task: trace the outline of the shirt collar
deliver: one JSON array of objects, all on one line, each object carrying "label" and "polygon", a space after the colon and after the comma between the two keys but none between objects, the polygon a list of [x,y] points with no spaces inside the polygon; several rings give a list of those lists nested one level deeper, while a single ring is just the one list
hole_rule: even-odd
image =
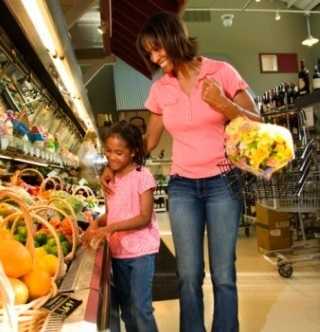
[{"label": "shirt collar", "polygon": [[[208,76],[213,74],[217,72],[218,68],[215,64],[215,61],[211,59],[202,56],[201,59],[201,63],[200,72],[197,79],[198,82],[202,80]],[[168,74],[164,74],[159,80],[160,83],[166,85],[171,85],[176,86],[178,83],[178,81],[175,77]]]},{"label": "shirt collar", "polygon": [[218,69],[214,60],[205,57],[201,57],[202,61],[200,69],[200,72],[198,76],[198,81],[200,81],[207,77],[208,75],[212,75],[216,73]]}]

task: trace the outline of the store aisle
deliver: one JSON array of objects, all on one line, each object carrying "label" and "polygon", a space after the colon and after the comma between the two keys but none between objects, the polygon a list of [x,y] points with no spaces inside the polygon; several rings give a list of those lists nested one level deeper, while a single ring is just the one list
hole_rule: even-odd
[{"label": "store aisle", "polygon": [[[239,314],[241,331],[246,332],[299,332],[303,331],[314,332],[320,332],[320,262],[306,263],[299,266],[294,266],[294,273],[292,279],[284,279],[280,277],[274,266],[267,262],[257,250],[256,241],[253,233],[248,239],[240,233],[237,252],[238,258],[237,262],[238,270],[239,300]],[[179,309],[178,300],[171,300],[154,302],[155,313],[160,331],[169,332],[178,332]],[[213,305],[212,298],[212,290],[208,272],[204,284],[205,317],[207,329],[209,332]],[[162,240],[173,253],[173,247],[167,215],[163,213],[158,215]]]}]

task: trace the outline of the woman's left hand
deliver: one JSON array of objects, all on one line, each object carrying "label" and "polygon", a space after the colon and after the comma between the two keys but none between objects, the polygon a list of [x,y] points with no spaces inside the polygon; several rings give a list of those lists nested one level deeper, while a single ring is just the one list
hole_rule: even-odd
[{"label": "woman's left hand", "polygon": [[210,79],[205,78],[203,81],[202,90],[202,99],[218,112],[222,112],[220,110],[222,104],[226,101],[226,97],[222,87],[220,83],[217,81]]}]

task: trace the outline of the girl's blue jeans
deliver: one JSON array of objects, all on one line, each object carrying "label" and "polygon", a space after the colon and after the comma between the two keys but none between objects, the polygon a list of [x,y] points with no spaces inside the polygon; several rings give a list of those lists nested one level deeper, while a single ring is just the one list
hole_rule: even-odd
[{"label": "girl's blue jeans", "polygon": [[153,314],[152,301],[152,285],[155,268],[155,259],[156,255],[152,254],[130,259],[112,259],[113,278],[115,289],[115,294],[120,305],[122,321],[123,319],[127,332],[156,332],[158,331]]},{"label": "girl's blue jeans", "polygon": [[[180,296],[180,332],[205,332],[204,321],[203,294],[202,289],[204,274],[204,238],[205,228],[207,229],[209,260],[214,297],[214,310],[212,332],[235,332],[239,330],[238,315],[238,305],[235,264],[236,257],[235,252],[240,215],[242,208],[242,201],[240,195],[235,195],[228,186],[228,179],[220,175],[208,178],[198,179],[191,179],[173,175],[170,179],[168,190],[169,196],[169,210],[171,226],[176,254]],[[239,183],[233,183],[233,189],[239,192]]]}]

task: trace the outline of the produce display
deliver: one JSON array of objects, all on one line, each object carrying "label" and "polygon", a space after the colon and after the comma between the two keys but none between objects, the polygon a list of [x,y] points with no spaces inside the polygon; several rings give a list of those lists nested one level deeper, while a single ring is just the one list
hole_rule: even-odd
[{"label": "produce display", "polygon": [[[17,314],[19,327],[22,323],[25,328],[20,331],[30,331],[25,327],[37,321],[41,321],[38,310],[48,299],[56,294],[56,281],[62,278],[67,270],[67,266],[74,258],[79,241],[79,230],[77,222],[83,212],[90,213],[89,206],[94,207],[98,202],[90,188],[83,186],[72,187],[69,193],[63,190],[68,188],[58,176],[54,176],[45,178],[38,170],[28,168],[14,172],[7,186],[0,186],[0,331],[4,331],[3,325],[5,321],[6,308],[11,305]],[[25,179],[33,178],[32,184],[27,183]]]},{"label": "produce display", "polygon": [[270,179],[273,173],[285,166],[294,158],[294,148],[292,136],[289,130],[283,127],[277,125],[260,123],[243,117],[237,117],[229,123],[226,129],[226,151],[228,158],[234,165],[243,170],[251,173],[255,175]]},{"label": "produce display", "polygon": [[[17,318],[19,324],[19,328],[25,328],[27,324],[32,325],[36,318],[36,314],[35,310],[56,293],[56,288],[55,281],[63,275],[65,271],[63,260],[63,256],[59,238],[53,226],[45,219],[30,210],[30,207],[24,203],[23,199],[9,191],[4,189],[0,191],[0,202],[4,202],[15,207],[15,212],[8,214],[1,218],[0,229],[0,279],[1,283],[0,292],[0,305],[4,308],[0,310],[0,330],[6,330],[5,321],[6,314],[10,308],[15,308],[11,319]],[[39,226],[47,230],[52,236],[55,241],[57,248],[57,257],[46,252],[45,249],[36,249],[34,245],[34,236]],[[7,208],[6,213],[9,212]]]}]

